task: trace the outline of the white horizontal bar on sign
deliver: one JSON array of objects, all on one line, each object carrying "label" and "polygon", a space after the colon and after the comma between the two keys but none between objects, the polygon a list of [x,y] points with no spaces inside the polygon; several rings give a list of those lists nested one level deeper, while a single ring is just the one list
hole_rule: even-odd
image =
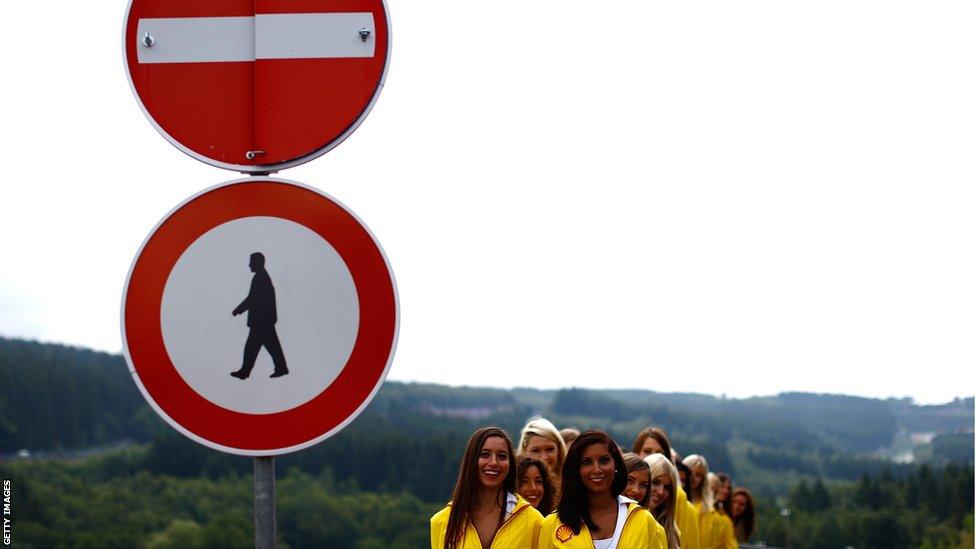
[{"label": "white horizontal bar on sign", "polygon": [[[331,58],[369,58],[374,56],[375,46],[375,30],[372,12],[358,13],[271,14],[260,14],[256,16],[256,59]],[[365,42],[360,35],[360,29],[366,29],[370,33]]]},{"label": "white horizontal bar on sign", "polygon": [[[161,63],[190,63],[252,61],[257,59],[334,58],[367,58],[375,56],[375,30],[372,12],[356,13],[267,14],[252,17],[150,18],[139,20],[136,38],[138,62],[142,64]],[[365,42],[360,34],[362,28],[370,32]],[[148,36],[150,45],[144,43]]]},{"label": "white horizontal bar on sign", "polygon": [[[138,33],[135,37],[139,63],[189,63],[214,62],[255,61],[254,32],[254,18],[250,16],[238,17],[164,18],[140,19],[138,25]],[[152,41],[151,47],[147,47],[143,41],[148,34]]]}]

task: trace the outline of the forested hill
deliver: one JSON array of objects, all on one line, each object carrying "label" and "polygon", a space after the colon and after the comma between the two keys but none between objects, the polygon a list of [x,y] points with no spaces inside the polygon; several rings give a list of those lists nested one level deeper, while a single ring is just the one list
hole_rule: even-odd
[{"label": "forested hill", "polygon": [[[468,388],[388,382],[364,413],[338,435],[312,448],[277,458],[279,546],[408,549],[427,543],[429,517],[447,501],[467,438],[477,426],[497,424],[516,436],[527,418],[540,413],[562,426],[605,428],[622,446],[629,447],[638,431],[649,425],[665,427],[679,452],[705,454],[714,470],[730,472],[737,486],[748,486],[757,498],[758,527],[753,540],[796,547],[973,547],[973,398],[962,399],[940,406],[917,406],[909,401],[795,393],[751,399],[726,399],[697,394],[670,394],[630,390],[611,391]],[[241,547],[253,544],[251,459],[213,451],[183,437],[164,423],[146,406],[120,356],[55,345],[0,338],[0,473],[13,484],[16,545],[44,547]],[[779,509],[792,507],[792,534],[788,533]]]},{"label": "forested hill", "polygon": [[[733,471],[772,493],[787,489],[772,479],[826,478],[853,479],[886,463],[897,471],[898,463],[885,461],[884,449],[909,444],[900,462],[914,458],[935,463],[973,461],[973,397],[938,406],[918,406],[906,400],[880,400],[846,396],[787,393],[771,397],[728,399],[696,394],[670,394],[636,390],[597,391],[575,388],[553,391],[527,389],[457,388],[426,384],[387,382],[365,413],[335,440],[285,459],[313,471],[325,466],[356,479],[361,477],[354,469],[372,463],[390,474],[364,475],[366,487],[379,488],[396,481],[397,464],[382,455],[393,439],[444,464],[437,485],[417,481],[428,501],[444,496],[466,436],[478,425],[497,423],[515,435],[529,416],[543,414],[560,426],[603,427],[627,447],[641,428],[656,424],[670,431],[676,448],[686,454],[694,452],[706,455],[715,469]],[[175,474],[194,474],[203,469],[218,470],[227,459],[182,439],[158,419],[138,393],[121,356],[50,344],[0,338],[0,454],[9,455],[23,448],[36,455],[111,444],[123,440],[151,445],[161,463],[168,452],[186,452],[200,457],[160,465]]]}]

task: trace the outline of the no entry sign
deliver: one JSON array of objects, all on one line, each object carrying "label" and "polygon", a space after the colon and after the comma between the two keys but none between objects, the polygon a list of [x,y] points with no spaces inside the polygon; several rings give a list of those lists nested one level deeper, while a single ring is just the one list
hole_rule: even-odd
[{"label": "no entry sign", "polygon": [[348,136],[366,116],[382,87],[389,59],[389,21],[383,0],[207,0],[130,0],[123,35],[125,68],[137,100],[157,130],[180,150],[211,165],[243,172],[269,172],[298,165],[327,152]]},{"label": "no entry sign", "polygon": [[364,409],[381,385],[392,360],[398,330],[398,305],[393,275],[378,244],[366,228],[349,210],[315,189],[295,183],[263,176],[221,184],[190,198],[167,215],[150,234],[134,260],[127,279],[122,301],[122,334],[124,353],[137,386],[154,409],[173,427],[202,444],[222,451],[251,456],[277,455],[311,446],[340,430]]}]

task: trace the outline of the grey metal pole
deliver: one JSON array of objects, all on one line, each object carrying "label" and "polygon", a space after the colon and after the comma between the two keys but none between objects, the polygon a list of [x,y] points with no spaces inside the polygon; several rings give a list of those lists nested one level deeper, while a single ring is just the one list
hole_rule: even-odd
[{"label": "grey metal pole", "polygon": [[254,457],[254,493],[255,549],[274,549],[276,540],[275,481],[274,457]]}]

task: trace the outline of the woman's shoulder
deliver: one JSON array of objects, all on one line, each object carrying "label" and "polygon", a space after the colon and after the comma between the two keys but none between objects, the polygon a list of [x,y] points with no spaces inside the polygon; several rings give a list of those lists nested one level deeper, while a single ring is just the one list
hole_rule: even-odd
[{"label": "woman's shoulder", "polygon": [[433,515],[430,520],[431,525],[444,525],[445,528],[449,518],[451,509],[451,505],[449,502],[445,507]]},{"label": "woman's shoulder", "polygon": [[544,519],[539,511],[519,497],[518,501],[510,516],[506,518],[506,522],[512,524],[509,530],[518,531],[532,531],[535,535],[539,532]]},{"label": "woman's shoulder", "polygon": [[549,528],[554,529],[563,524],[562,523],[559,518],[557,511],[554,511],[548,515],[543,517],[542,523],[544,528]]},{"label": "woman's shoulder", "polygon": [[652,549],[658,549],[666,546],[666,535],[664,530],[648,510],[635,504],[628,507],[628,518],[623,530],[620,547],[636,547]]},{"label": "woman's shoulder", "polygon": [[682,502],[687,503],[688,501],[687,495],[680,483],[675,490],[677,503],[681,504]]},{"label": "woman's shoulder", "polygon": [[635,502],[630,502],[627,507],[628,516],[625,524],[625,528],[629,526],[632,523],[638,524],[643,527],[649,527],[650,523],[657,524],[657,523],[650,511],[642,507]]},{"label": "woman's shoulder", "polygon": [[533,522],[540,522],[544,519],[543,515],[520,495],[516,494],[509,494],[510,499],[514,498],[514,505],[512,513],[515,514],[517,513],[521,516]]},{"label": "woman's shoulder", "polygon": [[666,532],[663,526],[654,519],[652,514],[651,518],[651,522],[649,526],[650,534],[650,547],[653,549],[661,549],[666,548],[668,544]]}]

